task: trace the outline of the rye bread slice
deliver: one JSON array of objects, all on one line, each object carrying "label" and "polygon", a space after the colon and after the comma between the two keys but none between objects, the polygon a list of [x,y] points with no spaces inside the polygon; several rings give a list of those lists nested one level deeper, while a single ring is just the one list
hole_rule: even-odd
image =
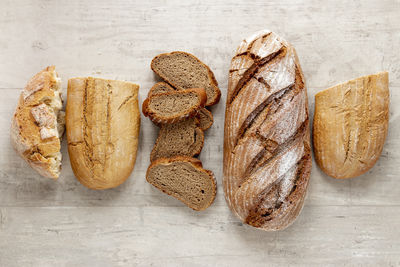
[{"label": "rye bread slice", "polygon": [[199,109],[203,108],[206,102],[207,97],[204,89],[200,88],[189,89],[169,92],[151,95],[143,102],[142,109],[144,115],[149,117],[154,123],[173,123],[196,115]]},{"label": "rye bread slice", "polygon": [[[199,121],[199,125],[200,129],[204,131],[208,129],[212,126],[213,122],[213,116],[211,112],[206,108],[201,108],[203,109],[200,109],[196,117],[197,117]],[[150,89],[148,93],[148,98],[152,95],[161,93],[170,92],[175,90],[177,90],[168,84],[169,83],[163,82],[158,82]]]},{"label": "rye bread slice", "polygon": [[216,181],[214,175],[211,171],[203,169],[202,166],[201,161],[197,159],[183,156],[178,156],[171,158],[161,158],[152,163],[149,167],[146,174],[146,180],[151,184],[161,191],[181,201],[189,207],[197,211],[204,210],[210,206],[214,200],[216,195]]},{"label": "rye bread slice", "polygon": [[175,91],[175,89],[167,83],[165,82],[158,82],[150,89],[148,93],[148,97],[152,96],[152,95],[169,92]]},{"label": "rye bread slice", "polygon": [[213,122],[213,116],[211,112],[206,108],[201,108],[203,109],[200,109],[197,115],[197,117],[199,121],[199,125],[200,129],[204,131],[209,129],[212,126]]},{"label": "rye bread slice", "polygon": [[199,123],[198,118],[189,118],[179,122],[171,124],[163,124],[160,129],[159,134],[154,147],[151,153],[150,157],[151,163],[159,158],[166,158],[176,156],[187,156],[191,157],[199,155],[203,147],[204,143],[204,134],[202,130],[198,127]]},{"label": "rye bread slice", "polygon": [[214,75],[210,68],[193,55],[185,52],[176,51],[169,53],[164,53],[157,56],[152,60],[151,65],[152,70],[167,82],[179,90],[194,88],[203,88],[206,90],[207,98],[206,106],[210,106],[218,103],[220,99],[221,93]]}]

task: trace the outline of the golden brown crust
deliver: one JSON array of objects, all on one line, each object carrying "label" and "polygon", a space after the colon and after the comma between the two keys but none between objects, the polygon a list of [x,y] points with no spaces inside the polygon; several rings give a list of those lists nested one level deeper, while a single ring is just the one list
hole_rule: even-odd
[{"label": "golden brown crust", "polygon": [[[177,157],[165,158],[161,158],[156,160],[150,164],[146,173],[146,180],[158,189],[167,194],[174,197],[182,202],[192,209],[197,211],[201,211],[206,209],[212,204],[215,199],[217,191],[216,179],[213,172],[209,170],[203,169],[201,161],[195,158],[188,157],[184,156],[175,156]],[[191,164],[197,169],[202,172],[204,172],[208,174],[213,185],[213,196],[206,205],[200,208],[197,208],[193,206],[188,205],[187,201],[182,197],[178,195],[171,194],[171,192],[168,192],[158,187],[157,184],[151,183],[152,182],[148,179],[150,170],[154,167],[158,165],[165,165],[170,164],[175,162],[186,162]]]},{"label": "golden brown crust", "polygon": [[294,48],[282,38],[272,32],[266,30],[257,33],[242,42],[232,60],[229,77],[225,121],[224,154],[224,185],[225,197],[232,211],[244,222],[260,229],[270,231],[281,230],[289,226],[297,217],[302,207],[310,175],[311,166],[310,143],[310,133],[308,115],[307,93],[301,68]]},{"label": "golden brown crust", "polygon": [[334,178],[343,179],[356,177],[364,173],[374,166],[380,155],[387,135],[389,116],[389,105],[388,72],[382,72],[376,74],[362,77],[337,85],[316,94],[315,99],[315,110],[313,128],[313,134],[314,152],[316,161],[322,170],[327,174]]},{"label": "golden brown crust", "polygon": [[[186,118],[196,116],[200,108],[204,108],[205,104],[207,100],[207,96],[203,88],[192,88],[188,89],[163,93],[151,95],[150,97],[146,98],[142,105],[142,111],[145,116],[150,118],[153,122],[157,124],[174,123],[182,120]],[[198,102],[190,109],[174,115],[162,115],[155,111],[150,109],[150,104],[152,100],[160,96],[169,96],[187,94],[191,94],[194,93],[198,96]]]},{"label": "golden brown crust", "polygon": [[58,133],[56,121],[62,107],[61,96],[59,91],[60,87],[60,81],[57,76],[54,66],[49,66],[31,78],[22,92],[19,99],[18,105],[14,114],[11,127],[11,140],[14,147],[18,154],[28,162],[33,169],[43,176],[54,179],[59,177],[61,165],[60,140],[62,132]]},{"label": "golden brown crust", "polygon": [[139,86],[133,83],[88,77],[89,78],[73,78],[68,81],[68,99],[66,111],[66,117],[68,148],[71,166],[77,179],[84,185],[92,189],[106,189],[118,186],[128,178],[133,169],[135,163],[138,143],[140,124],[140,114],[138,104],[138,94]]},{"label": "golden brown crust", "polygon": [[199,59],[195,56],[189,53],[181,51],[175,51],[173,52],[160,54],[153,58],[152,62],[151,63],[151,69],[164,80],[174,87],[180,90],[189,89],[187,88],[183,88],[181,87],[176,83],[174,81],[163,75],[155,68],[153,63],[159,58],[161,57],[168,56],[175,54],[184,54],[189,56],[195,59],[196,60],[207,69],[208,73],[209,79],[214,90],[215,96],[211,99],[212,98],[207,99],[206,107],[207,106],[211,106],[217,104],[219,101],[221,96],[221,92],[218,86],[218,83],[213,73],[210,68]]}]

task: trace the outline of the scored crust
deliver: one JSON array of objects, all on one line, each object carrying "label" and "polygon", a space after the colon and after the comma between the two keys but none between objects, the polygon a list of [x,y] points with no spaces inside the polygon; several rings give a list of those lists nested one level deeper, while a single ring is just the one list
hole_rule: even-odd
[{"label": "scored crust", "polygon": [[[152,95],[145,100],[142,105],[142,110],[143,114],[151,119],[155,123],[172,123],[180,121],[186,118],[196,116],[200,108],[204,108],[207,98],[204,88],[191,88],[191,89],[169,92],[157,94]],[[160,97],[169,97],[173,98],[175,96],[189,95],[195,93],[197,96],[198,101],[191,107],[184,111],[174,114],[166,115],[160,114],[160,112],[153,110],[150,106],[153,101]]]},{"label": "scored crust", "polygon": [[98,190],[116,187],[128,179],[134,167],[136,158],[139,139],[140,121],[140,114],[138,102],[138,96],[139,86],[129,82],[88,77],[86,78],[73,78],[68,80],[68,98],[66,110],[66,117],[68,149],[72,169],[77,179],[84,185],[89,188]]},{"label": "scored crust", "polygon": [[[213,73],[209,67],[196,57],[190,53],[179,51],[175,51],[173,52],[160,54],[153,58],[151,65],[151,69],[164,80],[170,84],[174,87],[180,90],[189,89],[188,87],[183,87],[177,83],[174,79],[163,74],[155,65],[157,61],[164,57],[170,57],[176,55],[184,55],[190,57],[206,69],[209,83],[209,87],[210,88],[213,92],[214,97],[210,97],[210,94],[207,94],[208,100],[207,98],[206,106],[211,106],[217,104],[219,101],[221,96],[221,92],[218,86],[218,83]],[[204,85],[200,86],[197,87],[204,87],[208,87],[208,86]]]},{"label": "scored crust", "polygon": [[[188,157],[184,156],[178,156],[170,158],[162,158],[158,159],[151,164],[148,169],[146,173],[146,180],[155,187],[159,190],[179,200],[192,209],[198,211],[204,210],[212,204],[215,199],[217,187],[216,180],[213,172],[209,170],[203,169],[201,161],[195,158]],[[212,184],[212,188],[211,197],[202,207],[196,207],[192,205],[182,196],[173,192],[171,192],[162,188],[156,183],[149,178],[150,172],[152,168],[161,165],[168,165],[176,162],[184,162],[188,163],[194,167],[199,171],[207,174]]]},{"label": "scored crust", "polygon": [[311,167],[310,144],[310,132],[309,128],[307,94],[303,76],[296,53],[293,47],[283,39],[271,31],[265,30],[253,35],[242,42],[238,48],[232,60],[230,70],[225,119],[224,156],[224,185],[225,197],[231,210],[244,222],[260,229],[271,231],[284,229],[294,221],[301,210],[309,180]]},{"label": "scored crust", "polygon": [[20,96],[18,104],[12,120],[11,131],[11,140],[14,147],[18,154],[29,163],[29,165],[41,175],[48,178],[57,179],[59,176],[61,168],[61,161],[60,142],[64,129],[64,112],[61,111],[62,107],[61,90],[61,82],[55,70],[55,66],[49,66],[31,78],[22,92]]},{"label": "scored crust", "polygon": [[388,86],[389,80],[387,72],[381,72],[376,74],[361,77],[332,87],[320,92],[315,95],[315,107],[313,131],[314,154],[317,163],[324,172],[334,178],[341,179],[352,178],[360,175],[371,169],[379,158],[383,148],[387,134],[389,118],[389,90]]}]

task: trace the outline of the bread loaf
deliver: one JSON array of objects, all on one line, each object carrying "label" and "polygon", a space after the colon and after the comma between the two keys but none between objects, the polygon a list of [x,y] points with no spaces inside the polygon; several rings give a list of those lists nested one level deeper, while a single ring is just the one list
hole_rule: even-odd
[{"label": "bread loaf", "polygon": [[68,149],[71,165],[75,175],[82,184],[92,189],[104,189],[116,187],[125,181],[132,171],[136,160],[140,123],[140,116],[138,104],[138,85],[128,82],[108,80],[91,77],[87,78],[73,78],[68,81],[68,98],[66,110],[66,118]]},{"label": "bread loaf", "polygon": [[50,66],[35,75],[28,83],[22,92],[15,112],[13,118],[10,132],[12,144],[19,155],[28,162],[30,166],[43,176],[55,179],[59,177],[61,166],[60,140],[64,131],[64,112],[62,111],[61,86],[61,82],[57,75],[54,66]]},{"label": "bread loaf", "polygon": [[316,94],[315,99],[315,108],[313,128],[313,136],[314,152],[316,161],[322,170],[329,175],[335,178],[350,178],[358,176],[369,170],[377,161],[382,151],[388,129],[389,107],[388,72],[382,72],[376,74],[362,77],[337,85]]},{"label": "bread loaf", "polygon": [[310,139],[307,99],[307,93],[301,68],[294,47],[271,31],[265,30],[253,35],[242,42],[238,48],[232,60],[230,69],[225,120],[224,153],[224,177],[223,181],[225,197],[231,210],[245,223],[264,230],[280,230],[285,228],[293,222],[301,210],[306,193],[311,168]]}]

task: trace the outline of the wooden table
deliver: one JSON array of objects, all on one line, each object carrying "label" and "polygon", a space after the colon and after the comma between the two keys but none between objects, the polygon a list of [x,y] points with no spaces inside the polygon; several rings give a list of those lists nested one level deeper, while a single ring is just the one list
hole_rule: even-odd
[{"label": "wooden table", "polygon": [[[357,1],[303,1],[297,0],[245,1],[190,1],[170,0],[142,1],[116,0],[58,1],[2,0],[0,10],[0,239],[0,266],[115,266],[150,265],[225,266],[318,265],[365,265],[400,266],[400,25],[400,2],[395,0]],[[328,177],[314,164],[307,198],[302,212],[292,227],[280,232],[264,232],[242,224],[229,210],[223,196],[222,177],[223,125],[229,63],[239,42],[249,34],[266,27],[283,36],[296,47],[307,82],[311,112],[315,93],[339,82],[384,70],[389,71],[391,99],[389,133],[380,161],[366,174],[353,180],[336,180]],[[218,182],[218,194],[214,204],[204,212],[194,212],[176,200],[161,193],[145,181],[145,172],[149,163],[149,154],[157,134],[157,128],[146,118],[142,117],[139,153],[134,171],[126,184],[112,190],[93,191],[81,186],[72,173],[65,144],[62,149],[64,159],[61,177],[55,182],[38,176],[12,149],[9,139],[9,125],[21,90],[31,76],[49,64],[55,64],[63,82],[64,95],[68,78],[89,75],[106,78],[128,80],[140,84],[140,103],[156,80],[149,66],[151,59],[158,53],[182,49],[195,54],[213,69],[223,94],[220,104],[213,108],[215,124],[206,134],[206,141],[201,157],[204,165],[215,172]]]}]

